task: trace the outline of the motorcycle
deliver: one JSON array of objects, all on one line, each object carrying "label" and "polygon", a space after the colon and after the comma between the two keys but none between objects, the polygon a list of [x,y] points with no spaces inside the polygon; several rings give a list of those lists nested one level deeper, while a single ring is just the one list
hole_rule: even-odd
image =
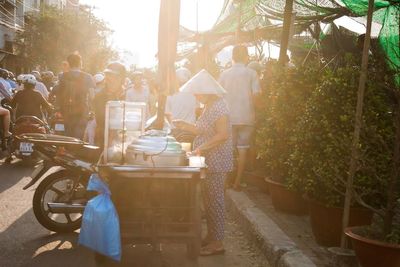
[{"label": "motorcycle", "polygon": [[32,180],[22,189],[26,190],[41,180],[35,191],[33,199],[33,211],[36,218],[40,224],[48,230],[60,233],[71,232],[79,229],[81,225],[82,215],[87,202],[95,193],[86,191],[87,184],[90,176],[95,170],[96,164],[101,154],[100,148],[88,144],[78,139],[64,136],[43,134],[23,134],[17,137],[20,142],[32,143],[38,156],[41,160],[31,175]]},{"label": "motorcycle", "polygon": [[15,122],[12,132],[12,136],[9,144],[7,148],[8,150],[8,156],[6,160],[7,163],[11,163],[13,155],[14,157],[27,161],[36,161],[36,156],[33,148],[33,144],[29,142],[20,141],[16,136],[26,133],[36,133],[47,134],[51,132],[49,127],[46,122],[43,121],[35,116],[20,116]]},{"label": "motorcycle", "polygon": [[49,120],[51,128],[52,129],[54,134],[59,135],[64,135],[65,133],[65,126],[63,117],[61,113],[62,112],[56,111],[53,115],[49,117]]}]

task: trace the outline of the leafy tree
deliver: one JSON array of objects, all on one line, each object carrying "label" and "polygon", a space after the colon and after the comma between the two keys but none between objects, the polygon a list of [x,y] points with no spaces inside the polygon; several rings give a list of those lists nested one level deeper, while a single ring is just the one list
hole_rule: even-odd
[{"label": "leafy tree", "polygon": [[84,62],[84,69],[89,72],[93,73],[103,69],[107,62],[116,58],[117,54],[110,46],[107,41],[107,37],[111,34],[111,30],[107,26],[105,22],[93,16],[89,10],[85,9],[80,9],[79,11],[65,10],[61,10],[48,6],[42,6],[40,13],[32,13],[27,16],[25,30],[17,35],[16,40],[18,47],[19,53],[24,59],[25,67],[31,69],[38,66],[42,69],[48,69],[56,71],[60,71],[61,62],[71,53],[77,51],[81,54]]}]

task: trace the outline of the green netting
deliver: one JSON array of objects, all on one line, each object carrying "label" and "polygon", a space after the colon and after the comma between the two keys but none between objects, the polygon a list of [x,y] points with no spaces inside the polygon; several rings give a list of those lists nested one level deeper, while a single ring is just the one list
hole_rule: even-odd
[{"label": "green netting", "polygon": [[[357,15],[362,16],[366,15],[368,11],[368,0],[342,0],[345,5],[354,13]],[[389,1],[383,0],[375,0],[374,5],[375,5],[375,9],[385,8],[389,6],[390,5]]]},{"label": "green netting", "polygon": [[[282,21],[285,3],[285,0],[243,0],[239,1],[231,0],[225,0],[225,2],[219,18],[211,31],[215,33],[233,33],[239,28],[244,31],[251,31],[258,28],[265,28],[270,25],[268,19]],[[296,12],[296,20],[295,25],[300,24],[309,25],[317,21],[330,22],[339,17],[344,15],[355,16],[366,16],[368,9],[368,0],[295,0],[294,9]],[[379,35],[379,43],[386,56],[386,59],[391,69],[396,72],[396,82],[400,86],[400,58],[399,35],[400,5],[400,0],[374,0],[374,13],[373,20],[383,26]],[[338,4],[342,2],[345,6]]]},{"label": "green netting", "polygon": [[[374,5],[375,10],[374,15],[374,20],[383,25],[379,35],[379,43],[386,56],[386,59],[390,68],[395,72],[395,79],[398,86],[400,86],[400,47],[399,32],[400,28],[399,24],[400,18],[400,0],[375,0]],[[368,11],[368,0],[342,0],[345,5],[355,14],[361,16],[365,16]]]}]

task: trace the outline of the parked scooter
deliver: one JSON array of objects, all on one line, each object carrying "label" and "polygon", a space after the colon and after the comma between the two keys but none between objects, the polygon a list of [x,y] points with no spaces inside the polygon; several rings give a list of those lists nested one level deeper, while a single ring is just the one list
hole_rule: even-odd
[{"label": "parked scooter", "polygon": [[33,143],[35,152],[42,161],[36,166],[31,176],[32,180],[22,189],[26,190],[35,184],[44,176],[42,180],[35,191],[33,199],[33,209],[35,217],[41,225],[49,230],[60,233],[65,232],[70,232],[80,228],[83,212],[87,201],[93,194],[86,191],[87,184],[91,173],[95,172],[94,168],[101,154],[99,147],[91,146],[78,139],[70,137],[56,135],[38,134],[23,134],[17,137],[20,142]]}]

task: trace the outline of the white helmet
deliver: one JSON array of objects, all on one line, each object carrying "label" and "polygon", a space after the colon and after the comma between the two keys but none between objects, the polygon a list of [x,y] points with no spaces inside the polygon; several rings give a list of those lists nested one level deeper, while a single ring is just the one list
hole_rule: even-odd
[{"label": "white helmet", "polygon": [[186,83],[191,77],[192,76],[190,70],[189,70],[186,68],[182,67],[176,70],[176,76],[180,85],[182,85]]},{"label": "white helmet", "polygon": [[94,75],[93,78],[96,84],[103,82],[105,77],[102,73],[98,73]]},{"label": "white helmet", "polygon": [[17,76],[17,81],[19,82],[23,82],[24,76],[26,75],[23,74],[21,74]]},{"label": "white helmet", "polygon": [[36,79],[34,75],[30,74],[25,74],[27,75],[24,75],[22,80],[23,84],[27,84],[36,85],[37,80]]}]

